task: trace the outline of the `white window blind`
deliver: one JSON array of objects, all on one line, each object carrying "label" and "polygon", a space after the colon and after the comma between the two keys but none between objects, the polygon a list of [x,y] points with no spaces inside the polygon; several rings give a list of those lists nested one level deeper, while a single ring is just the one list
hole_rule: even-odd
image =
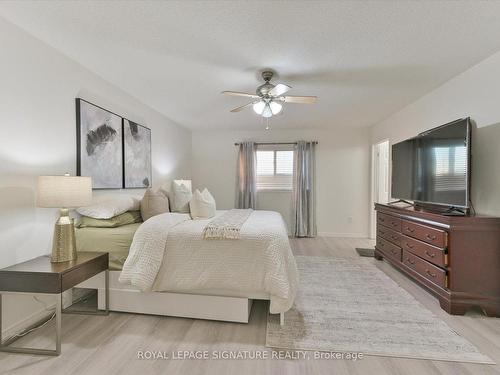
[{"label": "white window blind", "polygon": [[281,175],[293,175],[293,151],[276,151],[276,174]]},{"label": "white window blind", "polygon": [[274,176],[274,151],[261,151],[257,150],[257,176]]},{"label": "white window blind", "polygon": [[285,149],[279,145],[266,145],[257,149],[257,190],[292,190],[293,178],[293,174],[294,152],[290,145]]}]

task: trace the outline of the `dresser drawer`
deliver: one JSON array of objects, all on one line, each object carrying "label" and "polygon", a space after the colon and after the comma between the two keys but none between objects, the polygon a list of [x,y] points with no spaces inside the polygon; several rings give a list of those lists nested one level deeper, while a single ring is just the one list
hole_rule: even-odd
[{"label": "dresser drawer", "polygon": [[407,251],[403,249],[403,263],[408,267],[412,269],[425,278],[437,285],[441,287],[447,288],[446,271],[430,263]]},{"label": "dresser drawer", "polygon": [[401,219],[398,218],[393,216],[380,213],[377,213],[377,223],[392,229],[396,231],[401,232]]},{"label": "dresser drawer", "polygon": [[402,220],[402,233],[408,236],[419,239],[425,242],[441,248],[447,248],[447,232],[442,230],[430,227],[420,224],[406,220]]},{"label": "dresser drawer", "polygon": [[439,248],[407,236],[402,235],[401,241],[401,245],[402,249],[410,252],[438,266],[443,267],[447,266],[447,258],[443,249]]},{"label": "dresser drawer", "polygon": [[402,236],[401,233],[400,233],[388,228],[378,224],[377,229],[377,236],[389,241],[396,245],[401,247],[401,240]]},{"label": "dresser drawer", "polygon": [[401,262],[402,256],[402,252],[401,248],[387,241],[380,237],[378,237],[376,243],[376,248],[386,255],[394,260]]}]

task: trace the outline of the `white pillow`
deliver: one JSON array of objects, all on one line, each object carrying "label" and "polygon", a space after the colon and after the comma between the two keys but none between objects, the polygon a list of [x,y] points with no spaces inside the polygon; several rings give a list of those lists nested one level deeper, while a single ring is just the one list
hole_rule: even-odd
[{"label": "white pillow", "polygon": [[81,207],[76,210],[80,215],[86,216],[98,219],[108,219],[121,214],[127,211],[136,211],[140,209],[140,200],[134,197],[117,197],[109,199],[103,201],[86,207]]},{"label": "white pillow", "polygon": [[205,188],[201,193],[197,188],[193,195],[193,196],[189,204],[191,212],[191,216],[193,219],[208,218],[215,216],[216,210],[216,204],[215,200],[208,190]]},{"label": "white pillow", "polygon": [[141,201],[140,209],[143,222],[154,216],[164,213],[169,212],[169,202],[167,197],[161,190],[155,191],[149,187],[146,191]]},{"label": "white pillow", "polygon": [[183,184],[179,184],[174,181],[172,184],[172,190],[170,196],[171,212],[189,213],[189,203],[192,197],[192,192],[187,186]]}]

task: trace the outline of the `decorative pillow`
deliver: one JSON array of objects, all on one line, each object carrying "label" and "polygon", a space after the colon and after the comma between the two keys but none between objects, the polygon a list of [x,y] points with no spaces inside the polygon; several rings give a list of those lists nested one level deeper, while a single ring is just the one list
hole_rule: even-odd
[{"label": "decorative pillow", "polygon": [[145,221],[154,216],[164,213],[169,212],[169,201],[166,195],[161,191],[155,191],[152,189],[147,189],[141,202],[141,211],[142,219]]},{"label": "decorative pillow", "polygon": [[105,200],[101,202],[85,207],[81,207],[76,210],[80,215],[98,219],[109,219],[128,211],[136,211],[140,210],[140,200],[134,197],[117,197]]},{"label": "decorative pillow", "polygon": [[192,197],[192,193],[190,189],[184,184],[180,184],[174,181],[172,184],[171,199],[170,203],[171,205],[172,212],[189,213],[189,203]]},{"label": "decorative pillow", "polygon": [[142,222],[141,211],[128,211],[116,216],[109,219],[98,219],[90,217],[84,216],[81,217],[78,225],[76,225],[80,228],[88,227],[107,228],[113,228],[125,225]]},{"label": "decorative pillow", "polygon": [[194,193],[192,198],[189,204],[191,213],[191,217],[194,219],[205,218],[210,218],[215,216],[216,210],[216,204],[215,200],[208,190],[205,188],[201,193],[197,188]]}]

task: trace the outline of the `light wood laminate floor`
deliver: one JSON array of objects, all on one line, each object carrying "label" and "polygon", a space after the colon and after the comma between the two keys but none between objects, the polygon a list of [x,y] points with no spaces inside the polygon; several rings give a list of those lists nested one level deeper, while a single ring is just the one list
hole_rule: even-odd
[{"label": "light wood laminate floor", "polygon": [[[271,350],[265,347],[267,302],[256,302],[253,307],[250,324],[242,324],[119,313],[111,313],[109,317],[69,315],[63,315],[63,341],[62,356],[55,358],[0,353],[0,374],[132,374],[136,375],[163,374],[326,374],[440,374],[456,375],[475,374],[500,374],[500,367],[496,365],[484,365],[437,361],[368,356],[359,361],[337,360],[146,360],[137,359],[138,351],[159,351],[166,352],[190,350],[196,351],[233,350]],[[448,315],[440,309],[437,300],[398,272],[387,263],[373,260],[376,265],[408,291],[424,305],[449,324],[454,330],[468,339],[484,353],[500,364],[500,319],[488,318],[473,312],[464,317]],[[294,254],[311,256],[356,257],[355,246],[366,247],[372,245],[373,241],[360,239],[319,238],[315,239],[292,239]],[[49,345],[53,336],[53,326],[48,325],[17,342],[27,345]]]}]

